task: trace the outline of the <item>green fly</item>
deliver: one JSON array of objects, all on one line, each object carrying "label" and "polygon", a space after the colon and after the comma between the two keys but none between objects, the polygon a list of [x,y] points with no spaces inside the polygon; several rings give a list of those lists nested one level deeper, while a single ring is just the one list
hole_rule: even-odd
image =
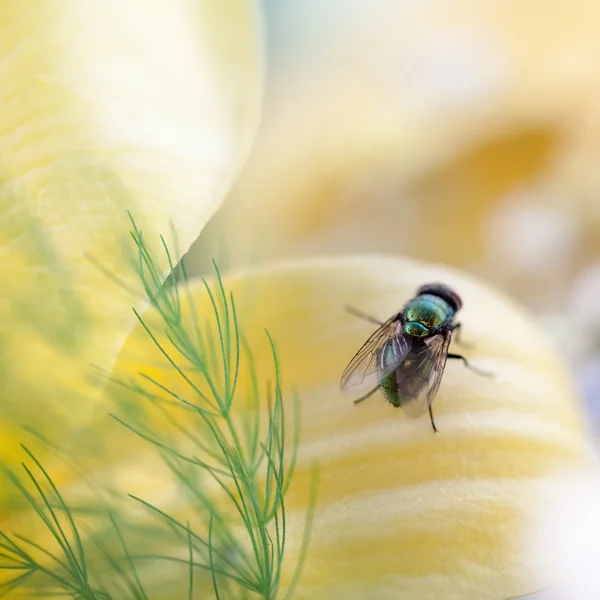
[{"label": "green fly", "polygon": [[456,314],[462,307],[462,300],[454,290],[442,283],[429,283],[420,287],[413,298],[404,305],[401,311],[383,323],[351,308],[353,313],[379,325],[378,329],[372,334],[348,365],[342,376],[340,386],[343,391],[352,391],[375,385],[368,393],[354,401],[360,403],[380,388],[389,402],[396,407],[402,407],[409,416],[418,417],[428,410],[433,430],[437,432],[432,410],[432,404],[440,385],[447,359],[460,359],[465,366],[482,375],[491,375],[472,366],[463,355],[448,352],[452,336],[456,331],[458,341],[461,324],[454,321]]}]

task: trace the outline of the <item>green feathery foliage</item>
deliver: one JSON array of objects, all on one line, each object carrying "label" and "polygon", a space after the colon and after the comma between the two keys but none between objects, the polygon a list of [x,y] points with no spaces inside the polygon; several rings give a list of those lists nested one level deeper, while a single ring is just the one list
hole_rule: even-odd
[{"label": "green feathery foliage", "polygon": [[[295,566],[289,567],[285,590],[282,581],[282,570],[286,556],[288,527],[285,500],[293,475],[299,439],[299,404],[295,401],[293,414],[287,420],[277,353],[271,336],[266,332],[271,350],[273,365],[270,381],[261,381],[250,348],[239,325],[233,296],[227,293],[216,263],[214,284],[202,279],[212,312],[208,315],[197,314],[183,263],[175,267],[165,239],[160,240],[171,271],[171,279],[165,286],[154,256],[132,218],[137,271],[151,310],[143,316],[135,311],[137,319],[163,361],[162,370],[177,381],[177,390],[144,371],[131,380],[113,379],[109,389],[115,400],[114,422],[143,441],[136,448],[157,452],[171,477],[163,488],[176,490],[178,503],[157,501],[131,494],[128,509],[108,501],[91,518],[69,505],[38,458],[25,448],[38,473],[24,463],[24,477],[8,472],[9,480],[15,485],[42,526],[44,543],[15,533],[0,532],[0,572],[10,572],[12,576],[1,581],[0,594],[22,591],[31,595],[101,600],[167,598],[262,598],[266,600],[291,599],[305,559],[315,501],[315,477],[309,493],[309,508]],[[238,382],[242,373],[248,374],[252,389],[240,397]],[[292,420],[291,435],[285,427]]]}]

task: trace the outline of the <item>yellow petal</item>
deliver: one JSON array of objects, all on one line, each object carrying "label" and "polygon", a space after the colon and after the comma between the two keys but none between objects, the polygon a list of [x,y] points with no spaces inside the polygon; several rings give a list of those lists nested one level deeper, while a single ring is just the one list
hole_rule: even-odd
[{"label": "yellow petal", "polygon": [[[251,0],[176,1],[46,0],[34,4],[20,0],[8,0],[0,7],[0,66],[2,130],[0,134],[0,291],[0,345],[3,400],[2,451],[8,451],[10,424],[53,425],[75,419],[91,401],[87,380],[90,363],[107,370],[132,325],[131,297],[105,275],[104,270],[134,286],[138,285],[128,261],[132,255],[127,210],[150,239],[158,241],[158,232],[178,239],[173,261],[185,252],[217,207],[247,151],[256,126],[261,78],[257,7]],[[168,262],[163,258],[161,268],[166,275]]]},{"label": "yellow petal", "polygon": [[[535,510],[540,485],[557,480],[567,469],[589,468],[588,434],[569,378],[547,339],[524,310],[500,293],[455,270],[393,257],[372,255],[309,260],[240,273],[226,278],[226,288],[234,294],[238,318],[254,358],[261,391],[272,371],[272,359],[263,327],[269,329],[278,350],[286,402],[292,389],[297,390],[301,408],[301,436],[298,465],[286,501],[288,536],[284,581],[289,583],[292,565],[298,557],[313,463],[320,473],[314,524],[304,571],[298,589],[297,598],[358,599],[434,598],[461,599],[502,598],[526,594],[543,586],[532,571],[533,560],[523,535]],[[357,406],[339,390],[339,378],[348,361],[374,328],[343,310],[349,304],[382,321],[399,310],[422,283],[439,280],[450,284],[462,297],[465,306],[459,314],[465,344],[473,344],[471,349],[459,349],[478,367],[494,372],[494,378],[478,376],[457,361],[449,361],[433,408],[439,433],[433,433],[427,416],[412,420],[378,395]],[[201,402],[181,376],[173,370],[140,326],[124,345],[113,375],[128,379],[144,372],[188,401]],[[138,485],[147,501],[157,500],[163,510],[169,493],[163,485],[153,491],[151,471],[136,464],[136,479],[124,477],[122,482],[128,492]],[[191,289],[200,319],[209,319],[212,309],[202,284]],[[235,401],[241,410],[252,393],[252,383],[243,367]],[[168,349],[156,314],[150,310],[143,319]],[[167,427],[164,418],[153,425],[159,432]],[[172,511],[183,510],[175,499]]]}]

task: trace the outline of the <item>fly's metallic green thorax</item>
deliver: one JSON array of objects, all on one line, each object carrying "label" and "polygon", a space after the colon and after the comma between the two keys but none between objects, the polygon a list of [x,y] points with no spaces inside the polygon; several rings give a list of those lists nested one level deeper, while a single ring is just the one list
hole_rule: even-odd
[{"label": "fly's metallic green thorax", "polygon": [[455,314],[454,308],[444,299],[435,295],[424,293],[411,300],[405,307],[403,311],[404,325],[403,329],[406,334],[415,337],[423,337],[429,335],[431,331],[451,322]]}]

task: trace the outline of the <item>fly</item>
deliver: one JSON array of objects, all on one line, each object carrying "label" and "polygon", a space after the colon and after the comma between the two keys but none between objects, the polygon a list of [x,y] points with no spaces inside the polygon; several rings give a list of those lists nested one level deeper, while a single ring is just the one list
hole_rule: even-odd
[{"label": "fly", "polygon": [[380,388],[392,406],[402,407],[410,417],[418,417],[428,410],[433,431],[437,432],[432,410],[432,404],[439,388],[447,359],[461,360],[466,367],[484,376],[492,374],[473,367],[463,355],[448,352],[452,336],[455,331],[458,339],[461,324],[455,321],[456,314],[462,308],[462,299],[453,289],[443,283],[429,283],[420,287],[413,298],[404,305],[401,311],[383,323],[352,309],[355,314],[379,325],[378,329],[372,334],[350,362],[342,375],[340,386],[344,392],[374,386],[367,394],[355,400],[355,404],[364,401]]}]

